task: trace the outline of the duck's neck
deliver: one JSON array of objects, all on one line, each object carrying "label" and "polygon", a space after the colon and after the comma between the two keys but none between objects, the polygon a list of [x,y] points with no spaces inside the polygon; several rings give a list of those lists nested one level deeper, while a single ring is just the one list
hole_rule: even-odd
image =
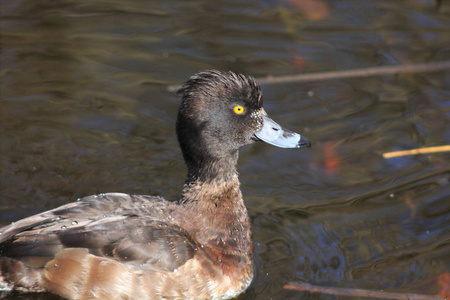
[{"label": "duck's neck", "polygon": [[[208,207],[211,206],[215,207],[214,211],[220,212],[224,206],[223,204],[231,201],[233,204],[237,204],[239,202],[243,202],[240,188],[240,184],[236,173],[227,177],[227,180],[216,180],[202,181],[200,180],[188,181],[184,184],[180,201],[182,204]],[[234,207],[226,206],[231,210],[233,210],[235,205],[232,205]]]},{"label": "duck's neck", "polygon": [[[188,179],[183,187],[182,196],[180,202],[190,213],[190,218],[187,223],[183,227],[189,227],[191,231],[196,233],[196,239],[207,247],[219,248],[223,247],[222,251],[226,252],[231,251],[238,253],[244,253],[251,256],[251,231],[248,213],[243,201],[238,178],[235,166],[236,162],[230,164],[230,158],[222,161],[218,161],[214,164],[209,164],[207,170],[201,170],[197,174],[205,174],[201,172],[208,172],[209,176],[207,180],[203,180],[203,176],[195,177],[188,177]],[[237,160],[237,154],[233,159]]]},{"label": "duck's neck", "polygon": [[242,202],[242,197],[236,167],[238,156],[238,151],[230,155],[219,158],[209,158],[197,159],[195,164],[188,164],[188,176],[183,188],[180,202],[186,204],[190,203],[200,205],[206,207],[213,203],[217,208],[215,211],[219,211],[223,203],[228,201],[228,199],[234,199],[234,202],[238,201]]},{"label": "duck's neck", "polygon": [[186,158],[188,169],[188,174],[185,186],[200,183],[225,183],[231,181],[235,178],[237,178],[237,173],[236,168],[238,157],[238,151],[236,151],[220,157],[216,156],[209,156],[203,153],[192,157]]}]

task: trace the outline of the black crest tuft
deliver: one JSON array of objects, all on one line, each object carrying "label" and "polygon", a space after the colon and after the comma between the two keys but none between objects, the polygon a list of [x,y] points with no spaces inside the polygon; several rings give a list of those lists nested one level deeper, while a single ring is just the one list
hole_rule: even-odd
[{"label": "black crest tuft", "polygon": [[228,72],[223,72],[215,70],[208,70],[195,74],[187,81],[183,85],[177,92],[184,100],[188,98],[217,99],[217,98],[226,99],[232,99],[238,97],[242,99],[246,99],[252,107],[258,108],[262,106],[262,95],[260,87],[256,82],[253,77],[235,73],[230,71]]}]

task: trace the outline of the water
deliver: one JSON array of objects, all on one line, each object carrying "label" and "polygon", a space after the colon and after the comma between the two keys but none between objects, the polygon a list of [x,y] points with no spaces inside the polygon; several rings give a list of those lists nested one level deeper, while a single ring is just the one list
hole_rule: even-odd
[{"label": "water", "polygon": [[[245,73],[256,77],[359,68],[402,63],[449,60],[450,23],[448,3],[423,0],[394,1],[214,1],[117,1],[105,3],[100,1],[23,1],[2,2],[1,102],[1,178],[0,223],[4,225],[29,215],[49,209],[87,195],[112,192],[160,195],[172,200],[178,196],[186,171],[176,140],[174,127],[179,99],[166,89],[167,85],[182,82],[197,71],[211,68]],[[283,290],[283,285],[290,281],[302,281],[317,285],[444,295],[443,288],[450,285],[450,216],[449,153],[385,159],[380,154],[389,151],[450,144],[450,77],[448,71],[428,73],[395,75],[316,82],[263,85],[266,112],[283,126],[306,135],[314,143],[311,149],[285,150],[258,143],[242,149],[239,164],[243,193],[253,221],[257,275],[251,287],[241,299],[332,299],[336,297]],[[6,299],[35,299],[36,295],[16,295]],[[42,299],[53,297],[43,293]]]}]

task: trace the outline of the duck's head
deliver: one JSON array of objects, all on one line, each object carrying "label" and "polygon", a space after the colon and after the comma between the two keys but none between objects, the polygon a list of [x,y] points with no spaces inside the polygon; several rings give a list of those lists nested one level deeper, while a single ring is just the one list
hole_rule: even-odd
[{"label": "duck's head", "polygon": [[237,160],[237,153],[239,148],[252,142],[260,140],[282,148],[298,148],[311,146],[309,141],[301,135],[285,129],[269,118],[262,106],[263,102],[260,88],[253,78],[231,72],[223,72],[212,70],[199,73],[193,76],[182,86],[178,92],[182,97],[182,103],[179,110],[176,128],[178,139],[191,176],[196,169],[215,161],[233,157]]}]

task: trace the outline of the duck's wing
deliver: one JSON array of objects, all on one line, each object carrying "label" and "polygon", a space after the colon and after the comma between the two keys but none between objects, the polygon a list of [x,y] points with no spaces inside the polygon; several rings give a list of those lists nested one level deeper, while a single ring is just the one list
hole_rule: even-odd
[{"label": "duck's wing", "polygon": [[18,260],[33,268],[41,268],[63,250],[69,248],[82,248],[97,256],[109,258],[122,262],[135,269],[173,271],[195,255],[197,247],[195,241],[181,228],[170,222],[170,207],[159,198],[114,193],[88,197],[81,200],[19,221],[4,228],[0,229],[0,256]]}]

